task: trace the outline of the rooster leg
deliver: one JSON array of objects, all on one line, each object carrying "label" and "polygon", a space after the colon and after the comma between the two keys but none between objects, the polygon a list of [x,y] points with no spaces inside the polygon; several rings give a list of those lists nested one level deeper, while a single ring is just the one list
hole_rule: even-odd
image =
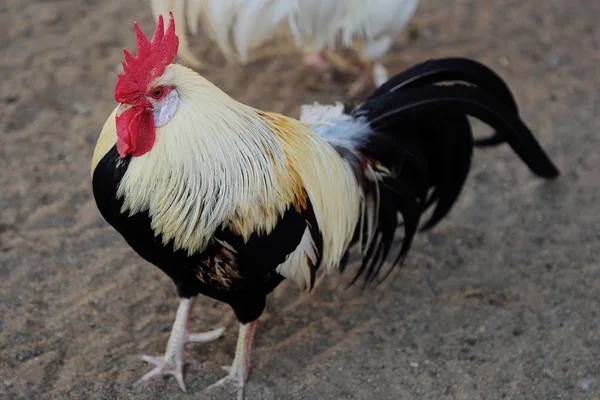
[{"label": "rooster leg", "polygon": [[230,373],[225,377],[213,384],[209,386],[206,390],[219,386],[230,384],[237,388],[237,396],[238,400],[243,400],[244,396],[244,386],[247,379],[250,368],[250,354],[253,340],[257,324],[257,321],[246,324],[240,324],[237,344],[234,359],[231,367],[222,367]]},{"label": "rooster leg", "polygon": [[158,376],[165,375],[171,375],[175,377],[181,389],[185,392],[186,389],[183,377],[183,371],[186,360],[185,351],[184,347],[186,343],[193,342],[210,342],[220,337],[225,328],[220,328],[209,332],[193,334],[188,331],[189,320],[196,297],[190,299],[182,299],[180,302],[164,356],[160,357],[154,357],[146,355],[140,356],[143,360],[154,365],[154,369],[146,374],[133,385],[136,386]]}]

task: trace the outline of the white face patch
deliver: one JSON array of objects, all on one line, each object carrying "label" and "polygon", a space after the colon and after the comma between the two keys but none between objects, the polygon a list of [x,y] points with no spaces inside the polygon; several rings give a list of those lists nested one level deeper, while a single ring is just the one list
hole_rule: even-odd
[{"label": "white face patch", "polygon": [[159,101],[153,101],[154,110],[153,108],[154,123],[155,127],[159,127],[165,125],[174,115],[177,109],[179,100],[179,96],[177,90],[173,89],[168,93],[166,97]]}]

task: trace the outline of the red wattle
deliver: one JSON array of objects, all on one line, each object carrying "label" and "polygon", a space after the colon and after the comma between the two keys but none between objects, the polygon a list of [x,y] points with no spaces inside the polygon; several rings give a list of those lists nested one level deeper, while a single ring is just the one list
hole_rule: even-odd
[{"label": "red wattle", "polygon": [[147,109],[146,105],[137,105],[123,112],[116,117],[117,143],[117,149],[121,158],[125,158],[127,155],[140,156],[151,150],[155,140],[155,132],[154,119],[152,111]]}]

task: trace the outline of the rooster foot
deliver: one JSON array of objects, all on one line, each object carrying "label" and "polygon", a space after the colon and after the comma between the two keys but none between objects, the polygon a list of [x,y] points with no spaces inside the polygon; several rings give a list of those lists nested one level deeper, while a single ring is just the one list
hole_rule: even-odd
[{"label": "rooster foot", "polygon": [[165,357],[156,357],[145,355],[141,355],[140,358],[149,363],[155,365],[154,369],[147,373],[134,384],[134,388],[145,382],[162,375],[170,375],[174,377],[182,391],[187,391],[183,377],[183,372],[186,361],[184,357],[179,360],[175,360],[165,361]]},{"label": "rooster foot", "polygon": [[155,368],[147,373],[134,384],[135,387],[156,377],[164,375],[172,375],[177,381],[180,388],[185,392],[186,388],[184,381],[184,367],[186,363],[185,344],[192,342],[198,342],[205,343],[215,340],[221,336],[225,328],[221,328],[206,332],[193,334],[188,332],[188,323],[195,297],[191,299],[182,299],[179,306],[176,317],[167,345],[165,355],[161,357],[142,355],[141,359],[155,366]]},{"label": "rooster foot", "polygon": [[[155,368],[146,374],[135,383],[134,388],[141,384],[159,376],[166,375],[172,375],[176,380],[180,388],[185,392],[186,388],[183,377],[185,364],[191,361],[187,359],[183,346],[170,350],[168,345],[166,355],[158,357],[146,355],[140,355],[141,359],[155,366]],[[187,334],[188,338],[184,341],[184,345],[190,342],[209,342],[215,340],[223,334],[225,328],[220,328],[208,332],[193,334]]]},{"label": "rooster foot", "polygon": [[244,400],[244,388],[248,373],[248,371],[243,368],[235,370],[228,366],[222,366],[223,369],[228,372],[228,375],[204,389],[208,391],[217,387],[232,386],[237,390],[237,400]]},{"label": "rooster foot", "polygon": [[230,385],[237,389],[237,400],[244,400],[244,388],[250,369],[250,355],[257,322],[255,321],[247,324],[240,324],[240,326],[234,359],[231,367],[226,366],[222,368],[228,372],[228,375],[204,389],[208,391],[214,388]]}]

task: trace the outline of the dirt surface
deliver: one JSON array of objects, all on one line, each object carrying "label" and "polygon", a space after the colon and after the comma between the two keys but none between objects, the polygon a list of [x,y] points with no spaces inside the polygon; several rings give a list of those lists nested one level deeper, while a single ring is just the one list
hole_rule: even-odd
[{"label": "dirt surface", "polygon": [[[450,216],[432,232],[419,235],[404,269],[393,274],[385,283],[364,293],[343,288],[347,278],[329,277],[310,295],[301,294],[292,284],[284,284],[274,292],[258,330],[246,399],[600,399],[600,150],[600,100],[598,95],[600,54],[600,2],[592,0],[513,1],[471,0],[423,0],[415,21],[419,36],[409,41],[405,33],[384,63],[393,73],[430,57],[463,55],[488,63],[508,81],[521,107],[522,115],[563,172],[558,181],[547,183],[535,178],[508,148],[478,151],[465,190]],[[200,362],[187,367],[188,394],[181,392],[173,378],[161,379],[134,389],[131,384],[150,368],[136,357],[140,353],[163,353],[178,302],[174,287],[169,278],[134,254],[118,234],[101,219],[92,198],[88,165],[99,130],[114,106],[113,91],[123,46],[134,48],[133,19],[149,33],[154,27],[147,1],[87,0],[43,1],[3,0],[0,6],[0,376],[0,399],[165,399],[234,398],[231,390],[202,391],[225,373],[218,366],[231,363],[238,329],[229,307],[206,298],[200,299],[191,327],[200,331],[226,324],[225,336],[213,343],[188,345],[189,354]],[[193,49],[209,65],[204,76],[237,98],[256,107],[297,115],[300,103],[343,99],[345,84],[320,84],[318,76],[301,64],[301,58],[289,45],[271,49],[246,67],[226,66],[216,50],[204,39],[194,38]]]}]

